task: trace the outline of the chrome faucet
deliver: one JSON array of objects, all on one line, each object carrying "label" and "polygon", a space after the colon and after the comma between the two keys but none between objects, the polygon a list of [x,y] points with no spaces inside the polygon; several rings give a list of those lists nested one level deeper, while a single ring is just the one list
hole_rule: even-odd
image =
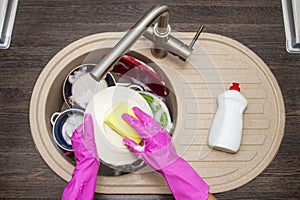
[{"label": "chrome faucet", "polygon": [[[189,46],[185,44],[171,35],[170,36],[171,30],[169,23],[169,10],[168,6],[164,5],[157,5],[152,8],[139,20],[111,50],[97,65],[90,73],[91,77],[96,81],[100,81],[103,75],[107,73],[129,49],[139,38],[143,35],[154,43],[154,46],[151,51],[154,57],[160,58],[164,58],[167,54],[169,52],[177,56],[184,61],[188,58],[192,51],[193,45],[194,45],[203,29],[203,26],[200,27],[192,41],[192,42]],[[154,26],[152,26],[155,21],[157,21]]]}]

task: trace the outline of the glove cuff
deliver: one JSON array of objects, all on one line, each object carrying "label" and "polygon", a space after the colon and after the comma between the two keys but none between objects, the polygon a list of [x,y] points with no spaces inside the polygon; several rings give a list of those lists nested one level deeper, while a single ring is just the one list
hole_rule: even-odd
[{"label": "glove cuff", "polygon": [[95,189],[98,171],[100,166],[100,162],[96,159],[94,158],[90,158],[81,163],[77,163],[72,175],[72,179],[70,180],[66,186],[62,195],[62,200],[71,200],[75,199],[82,200],[92,200],[94,196]]},{"label": "glove cuff", "polygon": [[191,200],[206,200],[209,195],[209,190],[210,188],[198,174],[185,160],[180,157],[177,160],[168,166],[157,171],[163,175],[171,190],[176,200],[184,200],[188,199]]}]

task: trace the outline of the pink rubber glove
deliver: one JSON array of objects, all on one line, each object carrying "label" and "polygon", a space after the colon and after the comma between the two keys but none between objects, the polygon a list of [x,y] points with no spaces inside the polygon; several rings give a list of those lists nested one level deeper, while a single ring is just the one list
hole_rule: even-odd
[{"label": "pink rubber glove", "polygon": [[138,108],[134,106],[133,111],[139,119],[138,120],[128,114],[123,114],[122,116],[125,121],[136,130],[144,141],[144,146],[139,145],[130,139],[124,137],[123,141],[131,151],[140,156],[148,165],[152,167],[164,176],[176,200],[206,200],[209,195],[209,187],[197,173],[185,160],[178,156],[169,133],[162,128],[152,117],[146,114]]},{"label": "pink rubber glove", "polygon": [[100,162],[97,153],[94,137],[94,133],[92,117],[90,114],[86,114],[84,118],[84,125],[81,124],[74,132],[71,139],[72,141],[72,147],[74,151],[76,162],[76,166],[72,174],[72,178],[66,186],[62,195],[62,200],[88,200],[93,199],[95,190],[97,176],[100,165]]}]

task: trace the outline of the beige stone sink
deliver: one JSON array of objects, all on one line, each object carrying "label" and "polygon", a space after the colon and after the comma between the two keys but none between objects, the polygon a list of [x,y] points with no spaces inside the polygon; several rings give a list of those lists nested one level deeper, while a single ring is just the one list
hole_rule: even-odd
[{"label": "beige stone sink", "polygon": [[[263,61],[250,50],[238,42],[225,37],[213,34],[203,33],[200,37],[193,53],[185,64],[176,57],[170,54],[165,59],[155,59],[150,52],[151,43],[144,38],[140,39],[131,50],[130,54],[139,57],[147,62],[153,62],[154,67],[166,82],[171,91],[167,101],[175,126],[173,138],[178,153],[189,162],[211,187],[211,192],[216,193],[234,189],[250,181],[260,174],[269,164],[277,152],[284,133],[284,122],[285,118],[283,101],[280,89],[272,73]],[[42,72],[36,83],[32,96],[30,108],[30,124],[33,138],[37,149],[47,164],[55,173],[66,181],[70,180],[75,163],[71,158],[64,156],[63,152],[55,143],[52,136],[52,127],[50,123],[50,118],[53,113],[61,110],[63,104],[62,87],[65,78],[70,71],[83,63],[97,63],[103,54],[121,38],[123,33],[101,33],[81,39],[69,45],[52,58]],[[230,154],[210,149],[207,145],[207,138],[211,122],[217,107],[216,96],[228,88],[233,81],[240,82],[241,91],[249,103],[244,115],[244,123],[242,143],[240,150],[237,154]],[[118,176],[98,176],[97,181],[96,192],[102,193],[121,194],[131,193],[142,194],[166,194],[170,191],[162,176],[154,171],[147,172],[143,169],[134,173]],[[176,37],[184,41],[190,41],[194,33],[178,33]]]}]

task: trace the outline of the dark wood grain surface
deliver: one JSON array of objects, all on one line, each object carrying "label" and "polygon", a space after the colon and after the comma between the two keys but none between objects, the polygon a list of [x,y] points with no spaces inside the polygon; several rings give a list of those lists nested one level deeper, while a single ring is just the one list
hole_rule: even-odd
[{"label": "dark wood grain surface", "polygon": [[[285,134],[280,148],[276,157],[263,173],[249,183],[235,190],[215,195],[220,199],[300,199],[300,130],[300,100],[300,54],[296,55],[288,54],[285,49],[285,37],[280,0],[192,0],[188,1],[180,0],[121,1],[113,0],[20,0],[15,22],[11,47],[6,50],[0,50],[0,193],[0,198],[45,198],[56,199],[60,197],[66,183],[51,170],[42,159],[36,150],[31,135],[28,116],[30,99],[33,88],[39,74],[46,64],[56,53],[67,45],[78,39],[95,33],[113,31],[126,31],[153,5],[164,3],[170,6],[171,14],[170,24],[175,31],[195,31],[200,24],[205,24],[205,31],[230,37],[243,43],[261,57],[275,75],[281,88],[285,100],[286,119]],[[106,195],[96,194],[95,199],[173,199],[172,195]]]}]

